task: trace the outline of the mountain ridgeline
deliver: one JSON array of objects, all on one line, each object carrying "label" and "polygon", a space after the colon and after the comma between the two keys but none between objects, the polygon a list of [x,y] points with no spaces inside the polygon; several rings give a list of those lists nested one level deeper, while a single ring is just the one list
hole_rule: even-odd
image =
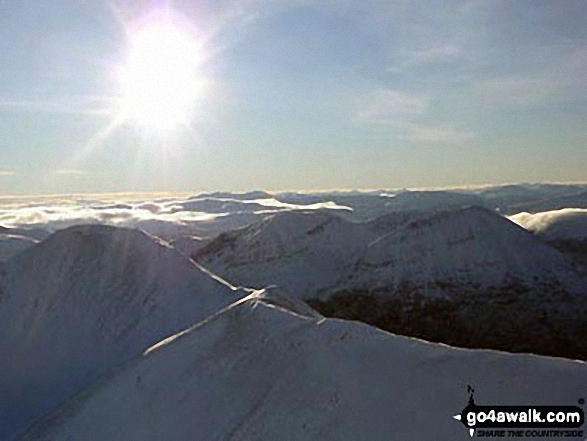
[{"label": "mountain ridgeline", "polygon": [[150,441],[169,439],[178,441],[201,440],[219,440],[352,441],[361,439],[383,441],[391,439],[424,440],[433,432],[435,440],[450,441],[469,438],[465,428],[451,417],[466,405],[467,384],[474,384],[479,398],[489,403],[573,403],[587,380],[587,368],[583,362],[483,351],[465,351],[386,333],[361,323],[320,317],[295,299],[286,299],[273,291],[253,294],[223,309],[211,317],[149,349],[145,355],[117,371],[111,378],[70,399],[54,412],[39,420],[22,435],[21,441],[109,440]]},{"label": "mountain ridgeline", "polygon": [[4,422],[0,427],[0,438],[10,431],[21,429],[60,402],[89,385],[101,375],[139,355],[149,346],[207,316],[246,294],[217,279],[175,250],[157,239],[140,231],[97,225],[67,228],[57,232],[44,241],[15,256],[4,265],[0,282],[0,373],[0,413]]},{"label": "mountain ridgeline", "polygon": [[391,213],[368,222],[352,222],[328,213],[280,213],[244,228],[222,234],[193,255],[194,259],[233,283],[257,287],[276,284],[297,297],[305,300],[324,315],[363,321],[392,332],[465,347],[483,347],[519,352],[531,352],[575,358],[587,358],[587,345],[580,337],[587,329],[587,300],[585,279],[561,252],[512,222],[487,208],[470,206],[432,212],[419,211]]},{"label": "mountain ridgeline", "polygon": [[[209,205],[237,208],[238,221],[223,215],[198,223],[151,220],[139,225],[158,228],[149,231],[97,224],[73,226],[50,233],[42,227],[0,229],[0,314],[0,440],[153,440],[234,439],[285,440],[428,439],[451,440],[469,436],[461,424],[450,418],[466,404],[467,384],[473,384],[482,403],[574,404],[587,379],[587,363],[570,359],[587,359],[587,288],[581,220],[558,216],[550,231],[525,229],[495,209],[566,198],[572,189],[524,187],[524,198],[516,186],[461,195],[448,192],[402,192],[398,194],[333,194],[334,205],[315,195],[291,194],[273,200],[268,193],[202,195],[186,200],[199,210]],[[532,221],[546,213],[522,213]],[[256,211],[265,204],[276,205],[280,209]],[[134,209],[115,203],[115,210]],[[239,199],[250,211],[240,211]],[[567,359],[512,352],[552,355]]]}]

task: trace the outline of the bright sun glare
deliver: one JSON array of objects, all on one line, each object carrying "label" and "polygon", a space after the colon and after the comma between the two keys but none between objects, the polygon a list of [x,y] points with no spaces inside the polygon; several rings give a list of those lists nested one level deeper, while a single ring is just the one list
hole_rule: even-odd
[{"label": "bright sun glare", "polygon": [[119,70],[119,77],[122,95],[121,107],[119,111],[121,120],[136,124],[143,129],[159,132],[165,132],[183,125],[189,125],[194,107],[203,89],[203,80],[198,71],[201,61],[201,48],[191,35],[172,23],[164,21],[146,24],[130,34],[128,52],[125,63]]}]

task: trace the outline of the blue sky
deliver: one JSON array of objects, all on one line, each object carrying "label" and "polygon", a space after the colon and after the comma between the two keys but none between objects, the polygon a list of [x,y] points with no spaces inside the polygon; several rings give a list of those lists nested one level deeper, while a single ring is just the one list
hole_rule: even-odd
[{"label": "blue sky", "polygon": [[452,186],[519,181],[587,181],[587,34],[585,1],[363,1],[170,1],[167,6],[199,37],[205,56],[199,71],[206,80],[206,92],[197,98],[190,126],[158,137],[128,123],[106,131],[114,116],[104,109],[110,98],[120,92],[111,72],[124,61],[129,23],[138,22],[163,1],[105,2],[85,0],[0,0],[0,193],[42,193],[158,190],[196,191],[201,190],[372,188]]}]

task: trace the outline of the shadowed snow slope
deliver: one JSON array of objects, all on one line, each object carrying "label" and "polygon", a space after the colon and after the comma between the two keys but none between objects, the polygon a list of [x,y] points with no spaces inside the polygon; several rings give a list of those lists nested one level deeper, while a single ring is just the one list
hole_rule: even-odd
[{"label": "shadowed snow slope", "polygon": [[0,261],[5,261],[17,254],[32,246],[37,242],[36,240],[26,236],[10,234],[0,234]]},{"label": "shadowed snow slope", "polygon": [[44,229],[40,228],[33,228],[21,227],[23,228],[15,227],[5,227],[0,225],[0,234],[4,234],[21,236],[29,238],[38,241],[43,240],[49,236],[50,232]]},{"label": "shadowed snow slope", "polygon": [[252,296],[237,303],[186,331],[164,341],[133,362],[71,400],[54,413],[30,428],[23,440],[202,440],[386,440],[419,441],[428,439],[452,441],[470,439],[467,430],[453,418],[467,403],[467,384],[474,385],[478,404],[574,405],[587,381],[586,363],[533,356],[456,349],[389,334],[359,323],[299,315],[266,303],[262,298]]},{"label": "shadowed snow slope", "polygon": [[58,232],[8,261],[0,278],[0,394],[0,438],[11,433],[91,382],[98,376],[142,352],[145,348],[230,304],[245,294],[211,275],[175,250],[141,231],[94,225],[70,228]]},{"label": "shadowed snow slope", "polygon": [[50,232],[39,228],[17,228],[5,227],[0,225],[0,261],[5,261],[24,250],[30,247],[39,241],[44,239],[49,236]]}]

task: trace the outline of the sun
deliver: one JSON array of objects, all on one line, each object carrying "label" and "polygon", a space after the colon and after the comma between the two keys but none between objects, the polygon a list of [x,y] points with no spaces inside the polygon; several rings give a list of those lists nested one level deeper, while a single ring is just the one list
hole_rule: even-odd
[{"label": "sun", "polygon": [[204,89],[204,79],[199,71],[202,61],[201,45],[190,33],[168,20],[155,20],[146,23],[130,32],[126,58],[118,73],[121,94],[120,107],[118,111],[120,120],[138,125],[142,129],[157,132],[167,132],[182,126],[189,126],[195,106]]}]

